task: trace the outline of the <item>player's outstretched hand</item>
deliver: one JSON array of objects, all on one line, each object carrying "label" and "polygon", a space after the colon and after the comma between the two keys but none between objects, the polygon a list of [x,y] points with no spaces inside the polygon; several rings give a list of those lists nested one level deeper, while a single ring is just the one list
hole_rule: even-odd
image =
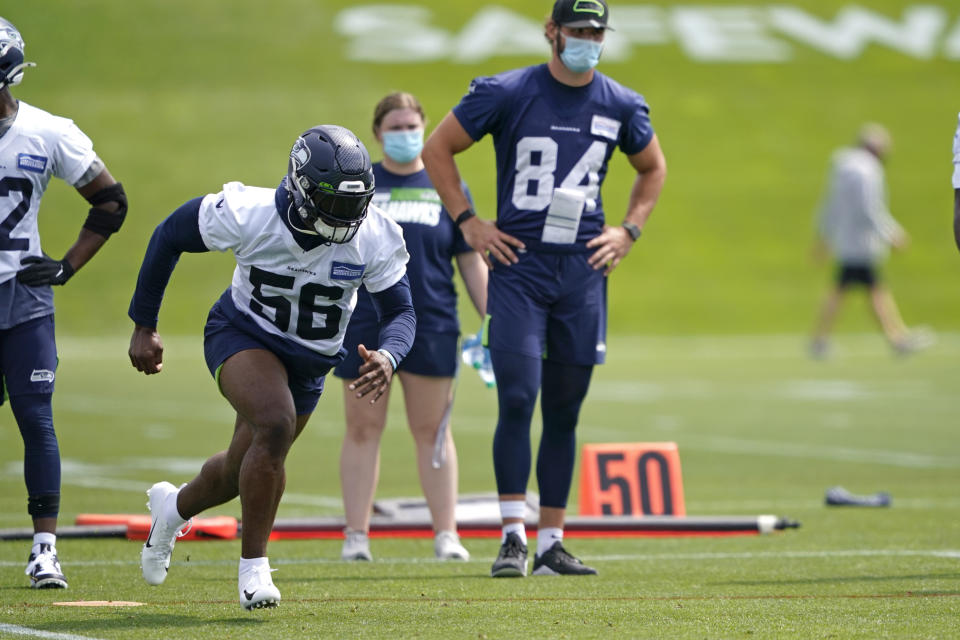
[{"label": "player's outstretched hand", "polygon": [[136,325],[132,336],[128,353],[132,364],[136,369],[148,375],[158,373],[162,370],[163,344],[161,339],[155,328]]},{"label": "player's outstretched hand", "polygon": [[359,369],[360,376],[349,385],[349,389],[356,392],[356,397],[360,398],[372,393],[371,404],[375,403],[384,393],[388,389],[393,373],[393,365],[387,357],[378,351],[370,351],[362,344],[358,344],[358,353],[364,362]]},{"label": "player's outstretched hand", "polygon": [[75,272],[73,266],[65,259],[57,261],[45,254],[41,256],[30,256],[22,259],[20,264],[26,266],[17,272],[17,280],[22,284],[31,286],[64,285]]},{"label": "player's outstretched hand", "polygon": [[631,249],[634,242],[625,228],[621,226],[604,225],[604,229],[600,235],[587,242],[586,247],[596,249],[587,262],[595,269],[605,268],[604,275],[609,275],[618,265]]},{"label": "player's outstretched hand", "polygon": [[480,254],[489,269],[493,269],[493,264],[489,256],[492,256],[505,265],[515,264],[518,260],[512,248],[520,250],[526,249],[523,242],[509,234],[500,231],[492,221],[481,219],[475,216],[462,223],[460,228],[467,243]]}]

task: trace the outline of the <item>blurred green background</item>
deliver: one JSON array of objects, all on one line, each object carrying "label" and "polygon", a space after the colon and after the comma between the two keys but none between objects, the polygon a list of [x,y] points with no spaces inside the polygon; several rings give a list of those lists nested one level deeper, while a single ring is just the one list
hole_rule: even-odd
[{"label": "blurred green background", "polygon": [[[877,120],[891,129],[895,146],[887,168],[892,210],[912,235],[912,247],[889,262],[886,272],[907,321],[947,332],[960,329],[960,263],[951,238],[950,145],[960,104],[958,8],[955,3],[925,3],[926,11],[941,23],[925,29],[927,47],[908,53],[884,43],[869,43],[846,58],[777,29],[773,2],[698,3],[723,24],[760,25],[730,39],[734,47],[759,38],[780,61],[708,61],[694,55],[713,41],[698,34],[696,20],[672,5],[612,3],[612,23],[620,26],[600,70],[646,95],[670,167],[666,187],[642,241],[611,278],[611,332],[625,334],[806,333],[833,269],[810,259],[813,221],[832,149],[850,143],[862,121]],[[1,13],[19,27],[26,41],[27,58],[39,64],[14,91],[15,97],[78,122],[130,196],[131,208],[126,226],[68,287],[57,292],[58,324],[61,335],[97,335],[128,331],[126,309],[146,243],[155,225],[184,200],[215,190],[230,179],[265,186],[277,184],[285,169],[288,149],[298,132],[323,121],[353,128],[378,157],[370,126],[373,106],[387,91],[408,90],[421,97],[433,125],[458,101],[472,77],[545,61],[549,52],[537,29],[552,4],[546,0],[489,5],[421,0],[377,5],[302,0],[164,1],[50,0],[6,4]],[[200,333],[209,305],[229,282],[230,256],[184,256],[168,291],[160,327],[163,334]],[[49,189],[40,213],[45,250],[62,256],[85,216],[85,203],[68,187],[58,182]],[[495,178],[492,145],[488,138],[459,158],[483,216],[494,216]],[[869,12],[906,36],[924,31],[922,17],[911,23],[920,3],[884,0],[869,3]],[[618,152],[603,190],[609,220],[621,220],[633,174]],[[854,5],[796,0],[787,6],[817,20],[823,33],[841,33]],[[490,38],[524,41],[528,54],[482,56],[474,63],[454,60],[469,39],[508,53],[517,49]],[[840,331],[873,331],[864,303],[841,316]],[[389,52],[396,42],[428,59],[409,63]],[[439,38],[454,54],[430,53]],[[365,30],[377,14],[384,20],[378,31]]]}]

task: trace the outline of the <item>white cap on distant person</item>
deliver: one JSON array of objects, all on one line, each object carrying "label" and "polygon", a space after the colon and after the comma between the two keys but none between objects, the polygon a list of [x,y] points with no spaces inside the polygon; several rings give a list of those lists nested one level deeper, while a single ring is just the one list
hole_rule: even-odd
[{"label": "white cap on distant person", "polygon": [[892,139],[889,132],[884,126],[877,123],[870,122],[863,125],[860,129],[858,137],[858,143],[872,152],[879,157],[886,155],[892,144]]}]

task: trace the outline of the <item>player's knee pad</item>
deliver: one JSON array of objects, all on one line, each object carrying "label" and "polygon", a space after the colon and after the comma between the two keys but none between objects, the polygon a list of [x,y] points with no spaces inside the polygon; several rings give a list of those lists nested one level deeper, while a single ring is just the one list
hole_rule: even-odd
[{"label": "player's knee pad", "polygon": [[28,513],[32,518],[55,517],[59,514],[60,498],[60,494],[47,494],[47,495],[28,496]]}]

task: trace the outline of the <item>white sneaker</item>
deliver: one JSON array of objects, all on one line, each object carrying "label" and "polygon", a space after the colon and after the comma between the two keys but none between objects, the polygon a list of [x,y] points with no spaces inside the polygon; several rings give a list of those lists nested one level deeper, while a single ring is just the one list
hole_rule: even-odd
[{"label": "white sneaker", "polygon": [[281,599],[281,594],[272,581],[271,573],[272,571],[268,564],[263,564],[239,575],[239,596],[241,605],[247,610],[277,607]]},{"label": "white sneaker", "polygon": [[31,551],[25,573],[30,579],[32,588],[67,588],[68,584],[62,572],[55,547],[49,544],[41,543],[38,551]]},{"label": "white sneaker", "polygon": [[461,543],[456,531],[441,531],[436,533],[434,544],[435,554],[438,559],[443,560],[452,560],[469,561],[470,554]]},{"label": "white sneaker", "polygon": [[364,532],[349,529],[345,529],[344,532],[345,537],[341,553],[341,559],[345,561],[372,561],[372,555],[370,551],[368,534]]},{"label": "white sneaker", "polygon": [[[153,485],[147,492],[148,498],[147,506],[151,513],[151,528],[141,553],[141,565],[142,575],[149,585],[159,585],[163,583],[167,575],[173,548],[177,537],[182,537],[189,529],[191,520],[184,524],[167,522],[164,516],[164,506],[167,500],[175,500],[179,490],[169,482],[160,482]],[[186,531],[180,531],[186,525]]]}]

